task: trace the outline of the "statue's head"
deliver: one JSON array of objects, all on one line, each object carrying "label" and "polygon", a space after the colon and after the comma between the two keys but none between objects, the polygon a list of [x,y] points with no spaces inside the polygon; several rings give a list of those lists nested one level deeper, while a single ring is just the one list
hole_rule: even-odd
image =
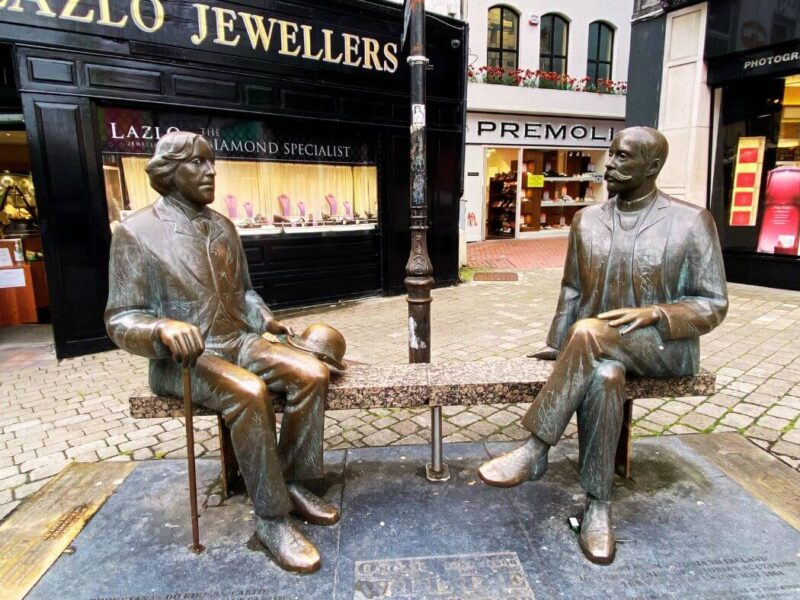
[{"label": "statue's head", "polygon": [[623,129],[615,136],[609,149],[609,154],[604,175],[610,195],[622,195],[639,190],[647,191],[655,187],[655,180],[667,159],[668,145],[666,138],[656,129],[638,126]]},{"label": "statue's head", "polygon": [[145,168],[150,180],[151,187],[164,196],[176,196],[198,205],[205,205],[214,202],[215,182],[214,154],[209,141],[200,134],[180,131],[165,134],[157,143],[154,155]]}]

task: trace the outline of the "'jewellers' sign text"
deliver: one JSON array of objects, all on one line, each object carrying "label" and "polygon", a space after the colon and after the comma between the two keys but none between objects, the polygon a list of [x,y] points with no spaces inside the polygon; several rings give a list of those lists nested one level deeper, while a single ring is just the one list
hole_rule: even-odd
[{"label": "'jewellers' sign text", "polygon": [[398,68],[398,45],[383,36],[358,34],[321,23],[248,9],[222,2],[170,2],[166,0],[0,0],[0,23],[19,24],[96,35],[237,54],[253,58],[287,61],[297,64],[338,66],[393,74]]}]

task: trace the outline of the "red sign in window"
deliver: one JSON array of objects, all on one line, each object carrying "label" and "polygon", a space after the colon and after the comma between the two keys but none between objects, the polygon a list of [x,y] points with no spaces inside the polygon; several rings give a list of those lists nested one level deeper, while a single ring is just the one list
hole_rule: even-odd
[{"label": "red sign in window", "polygon": [[757,163],[759,156],[759,148],[741,148],[739,151],[738,163]]},{"label": "red sign in window", "polygon": [[750,221],[750,211],[736,211],[732,213],[731,224],[735,226],[745,226],[749,225]]},{"label": "red sign in window", "polygon": [[752,206],[753,198],[753,192],[736,192],[734,198],[734,206],[744,207],[748,207]]},{"label": "red sign in window", "polygon": [[750,188],[754,187],[755,183],[755,173],[748,173],[738,173],[736,179],[736,187],[745,188]]}]

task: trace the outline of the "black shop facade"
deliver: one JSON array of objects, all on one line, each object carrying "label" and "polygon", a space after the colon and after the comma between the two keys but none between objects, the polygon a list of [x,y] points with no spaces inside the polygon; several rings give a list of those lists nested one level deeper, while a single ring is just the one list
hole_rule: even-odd
[{"label": "black shop facade", "polygon": [[[406,61],[408,47],[401,49],[402,5],[362,0],[291,2],[256,0],[205,3],[155,0],[12,0],[0,4],[0,55],[7,81],[0,100],[0,131],[22,137],[30,157],[31,190],[35,189],[35,229],[41,239],[57,355],[62,358],[111,348],[102,320],[107,295],[110,237],[117,222],[157,199],[143,170],[160,137],[173,130],[195,131],[208,137],[216,153],[216,198],[211,207],[232,220],[240,233],[254,287],[273,309],[316,304],[367,295],[402,293],[409,248],[409,73]],[[427,19],[427,55],[431,62],[426,116],[428,139],[429,248],[438,286],[457,281],[458,214],[463,168],[466,25],[439,16]]]}]

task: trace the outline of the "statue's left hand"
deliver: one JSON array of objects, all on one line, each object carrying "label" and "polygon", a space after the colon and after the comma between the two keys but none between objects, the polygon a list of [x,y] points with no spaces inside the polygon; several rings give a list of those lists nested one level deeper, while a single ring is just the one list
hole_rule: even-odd
[{"label": "statue's left hand", "polygon": [[625,326],[620,329],[620,334],[624,335],[634,330],[656,324],[660,321],[661,315],[660,311],[654,306],[648,306],[637,308],[623,308],[605,312],[598,315],[597,318],[609,321],[608,326],[615,327]]},{"label": "statue's left hand", "polygon": [[268,321],[266,327],[266,331],[273,335],[278,335],[293,336],[294,333],[291,327],[281,322],[276,319],[271,319],[273,320]]}]

